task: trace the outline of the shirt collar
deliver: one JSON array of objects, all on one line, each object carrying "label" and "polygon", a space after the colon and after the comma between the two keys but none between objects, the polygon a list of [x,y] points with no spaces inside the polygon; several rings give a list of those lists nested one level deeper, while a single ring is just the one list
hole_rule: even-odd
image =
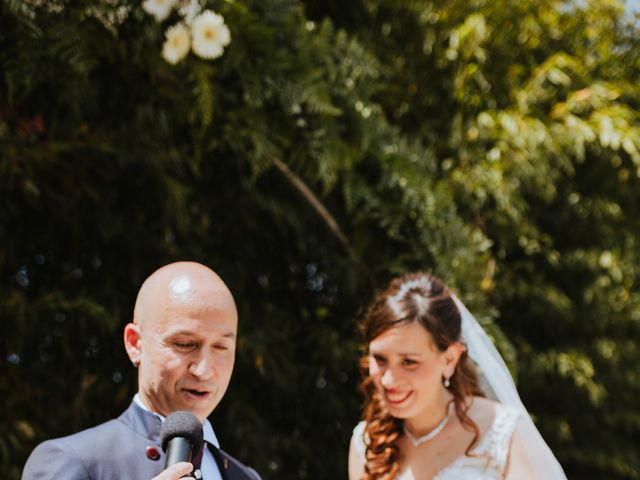
[{"label": "shirt collar", "polygon": [[[207,418],[203,423],[203,436],[205,441],[213,445],[219,449],[220,445],[216,435],[210,422]],[[165,421],[165,417],[151,410],[145,405],[140,396],[139,393],[136,393],[133,400],[140,408],[153,414],[158,417],[161,421]]]}]

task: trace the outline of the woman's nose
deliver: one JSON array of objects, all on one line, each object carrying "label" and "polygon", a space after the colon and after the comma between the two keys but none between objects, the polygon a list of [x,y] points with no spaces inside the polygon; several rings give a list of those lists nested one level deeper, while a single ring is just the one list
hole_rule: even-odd
[{"label": "woman's nose", "polygon": [[393,372],[391,368],[387,368],[383,373],[380,379],[381,384],[386,387],[388,387],[393,386],[396,380],[396,376]]}]

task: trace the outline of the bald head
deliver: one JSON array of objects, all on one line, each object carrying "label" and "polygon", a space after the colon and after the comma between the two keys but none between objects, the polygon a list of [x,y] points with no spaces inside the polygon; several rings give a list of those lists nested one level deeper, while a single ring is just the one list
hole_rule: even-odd
[{"label": "bald head", "polygon": [[234,299],[227,286],[213,270],[201,264],[194,262],[176,262],[162,267],[154,272],[145,280],[138,293],[134,309],[134,323],[143,326],[151,320],[156,320],[165,316],[167,309],[176,304],[189,305],[195,309],[203,308],[207,305],[216,305],[222,310],[236,310]]},{"label": "bald head", "polygon": [[232,294],[218,275],[203,265],[192,262],[178,262],[163,267],[153,273],[143,284],[138,294],[134,310],[134,321],[126,326],[124,332],[125,347],[133,364],[138,367],[138,384],[140,398],[148,409],[165,416],[180,409],[192,412],[202,421],[211,413],[223,396],[229,383],[234,363],[237,328],[237,311]]}]

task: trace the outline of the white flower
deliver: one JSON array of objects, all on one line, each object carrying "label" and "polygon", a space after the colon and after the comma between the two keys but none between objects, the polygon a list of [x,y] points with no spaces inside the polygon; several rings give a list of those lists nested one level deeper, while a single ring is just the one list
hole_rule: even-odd
[{"label": "white flower", "polygon": [[185,23],[189,26],[191,26],[195,17],[200,13],[202,9],[200,5],[199,0],[182,0],[182,4],[178,10],[180,14],[183,18]]},{"label": "white flower", "polygon": [[163,45],[162,51],[162,55],[165,60],[171,64],[175,64],[184,58],[190,50],[190,36],[189,31],[185,25],[181,23],[177,23],[168,29],[165,34],[166,39]]},{"label": "white flower", "polygon": [[142,4],[143,9],[148,13],[154,16],[157,22],[161,22],[167,18],[171,12],[172,8],[174,7],[178,0],[145,0]]},{"label": "white flower", "polygon": [[223,17],[211,11],[207,10],[194,19],[192,27],[192,47],[195,54],[206,59],[213,59],[222,55],[225,46],[230,43],[230,32],[224,21]]}]

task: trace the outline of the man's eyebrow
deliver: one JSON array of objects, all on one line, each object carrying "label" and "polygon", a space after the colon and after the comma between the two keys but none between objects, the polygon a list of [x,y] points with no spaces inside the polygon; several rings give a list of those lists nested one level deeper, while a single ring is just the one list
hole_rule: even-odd
[{"label": "man's eyebrow", "polygon": [[[177,330],[168,334],[172,337],[175,336],[183,335],[188,336],[198,336],[198,332],[190,331],[192,330]],[[232,331],[230,331],[223,334],[222,335],[223,338],[227,338],[234,339],[236,338],[236,333]]]},{"label": "man's eyebrow", "polygon": [[181,338],[194,339],[198,337],[193,332],[181,330],[178,330],[173,332],[168,332],[164,338],[168,341],[173,340],[177,338]]}]

